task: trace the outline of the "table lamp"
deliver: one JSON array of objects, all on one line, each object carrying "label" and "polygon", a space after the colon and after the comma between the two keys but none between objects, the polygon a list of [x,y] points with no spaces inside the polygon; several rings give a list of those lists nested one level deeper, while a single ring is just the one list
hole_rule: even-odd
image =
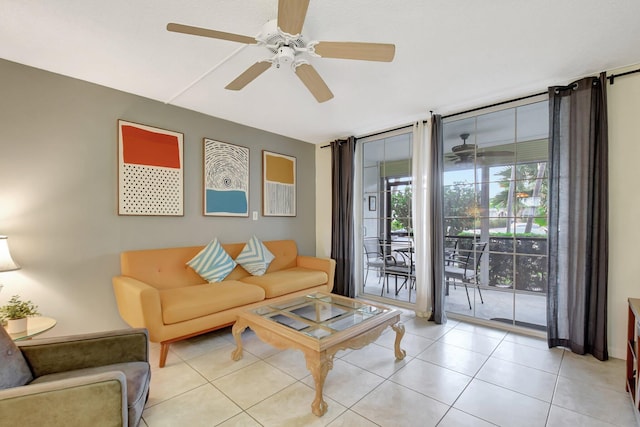
[{"label": "table lamp", "polygon": [[[9,250],[8,241],[8,236],[0,236],[0,272],[12,271],[15,270],[20,269],[20,267],[12,258]],[[3,285],[0,283],[0,292],[2,289]]]}]

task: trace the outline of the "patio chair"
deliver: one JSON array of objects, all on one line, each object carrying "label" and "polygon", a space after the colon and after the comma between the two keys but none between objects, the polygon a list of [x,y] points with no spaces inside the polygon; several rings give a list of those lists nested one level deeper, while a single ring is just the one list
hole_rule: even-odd
[{"label": "patio chair", "polygon": [[[397,296],[401,289],[406,286],[409,292],[409,298],[410,300],[411,291],[415,285],[414,247],[412,243],[408,242],[407,246],[401,245],[393,250],[393,252],[398,254],[399,258],[399,265],[390,267],[385,271],[387,283],[387,293],[388,291],[388,283],[389,275],[395,275],[395,295]],[[398,276],[404,277],[402,284],[398,287]]]},{"label": "patio chair", "polygon": [[[409,301],[411,298],[411,292],[415,285],[415,275],[414,268],[413,264],[407,264],[403,263],[396,266],[390,266],[385,269],[385,277],[387,288],[387,292],[389,292],[389,276],[391,275],[395,276],[395,295],[397,296],[402,288],[405,286],[407,286],[409,293]],[[403,281],[398,287],[398,277],[403,277]],[[380,295],[383,296],[384,286]]]},{"label": "patio chair", "polygon": [[[460,238],[456,237],[447,236],[445,237],[444,254],[444,260],[446,266],[451,266],[454,261],[455,263],[455,258],[457,254],[458,250],[458,246],[460,242]],[[449,294],[449,287],[447,284],[445,295],[448,296]],[[453,286],[454,284],[454,289],[456,289],[456,285],[454,280]]]},{"label": "patio chair", "polygon": [[364,283],[366,286],[369,270],[373,269],[377,271],[379,278],[383,277],[382,272],[388,267],[402,265],[402,262],[399,261],[391,255],[385,255],[381,249],[379,238],[363,238],[363,245],[365,257],[366,269]]},{"label": "patio chair", "polygon": [[[368,237],[363,240],[364,251],[365,255],[366,269],[364,280],[364,284],[366,285],[369,274],[369,270],[374,269],[378,274],[378,284],[384,276],[384,272],[388,269],[405,265],[403,261],[396,259],[393,255],[385,254],[382,249],[383,245],[379,239],[375,237]],[[389,286],[387,282],[387,291],[388,293]],[[384,283],[382,287],[384,293]]]},{"label": "patio chair", "polygon": [[469,249],[458,248],[455,253],[446,260],[444,268],[445,274],[446,294],[449,294],[449,287],[452,282],[455,286],[456,281],[460,281],[464,285],[469,306],[469,309],[472,309],[470,298],[468,291],[468,285],[476,285],[480,297],[481,303],[484,303],[478,278],[481,258],[487,245],[487,242],[474,242]]},{"label": "patio chair", "polygon": [[459,241],[460,239],[456,237],[445,237],[444,254],[444,258],[448,265],[450,260],[456,255],[458,248]]}]

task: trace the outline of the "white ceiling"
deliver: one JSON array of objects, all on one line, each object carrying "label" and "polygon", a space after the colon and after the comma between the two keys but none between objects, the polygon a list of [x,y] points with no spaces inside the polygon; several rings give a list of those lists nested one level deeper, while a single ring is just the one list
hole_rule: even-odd
[{"label": "white ceiling", "polygon": [[335,98],[319,105],[289,68],[270,69],[240,92],[224,90],[224,86],[255,62],[271,56],[266,48],[168,32],[165,24],[174,22],[252,36],[257,35],[264,23],[277,16],[277,0],[0,0],[0,58],[63,74],[312,143],[322,143],[351,135],[359,136],[427,118],[429,110],[444,114],[545,90],[547,86],[566,83],[583,76],[640,62],[640,1],[636,0],[348,0],[311,0],[302,34],[308,39],[331,41],[354,41],[395,43],[397,53],[392,63],[313,58],[311,62],[334,93]]}]

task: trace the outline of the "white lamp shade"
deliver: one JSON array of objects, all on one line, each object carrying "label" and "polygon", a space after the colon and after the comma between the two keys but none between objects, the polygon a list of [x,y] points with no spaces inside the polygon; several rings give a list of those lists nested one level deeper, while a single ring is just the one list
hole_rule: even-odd
[{"label": "white lamp shade", "polygon": [[21,267],[12,259],[9,249],[8,244],[8,238],[5,236],[0,236],[0,272],[16,270]]}]

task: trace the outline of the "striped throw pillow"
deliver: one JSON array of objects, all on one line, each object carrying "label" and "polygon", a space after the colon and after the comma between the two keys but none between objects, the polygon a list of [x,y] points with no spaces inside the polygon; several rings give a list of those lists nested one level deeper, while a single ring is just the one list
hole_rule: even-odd
[{"label": "striped throw pillow", "polygon": [[260,276],[264,275],[268,267],[275,257],[256,236],[253,236],[245,246],[240,254],[236,258],[236,262],[251,274],[255,276]]},{"label": "striped throw pillow", "polygon": [[222,281],[235,267],[237,264],[226,252],[219,243],[217,238],[211,242],[193,258],[186,264],[194,269],[198,274],[210,283]]}]

